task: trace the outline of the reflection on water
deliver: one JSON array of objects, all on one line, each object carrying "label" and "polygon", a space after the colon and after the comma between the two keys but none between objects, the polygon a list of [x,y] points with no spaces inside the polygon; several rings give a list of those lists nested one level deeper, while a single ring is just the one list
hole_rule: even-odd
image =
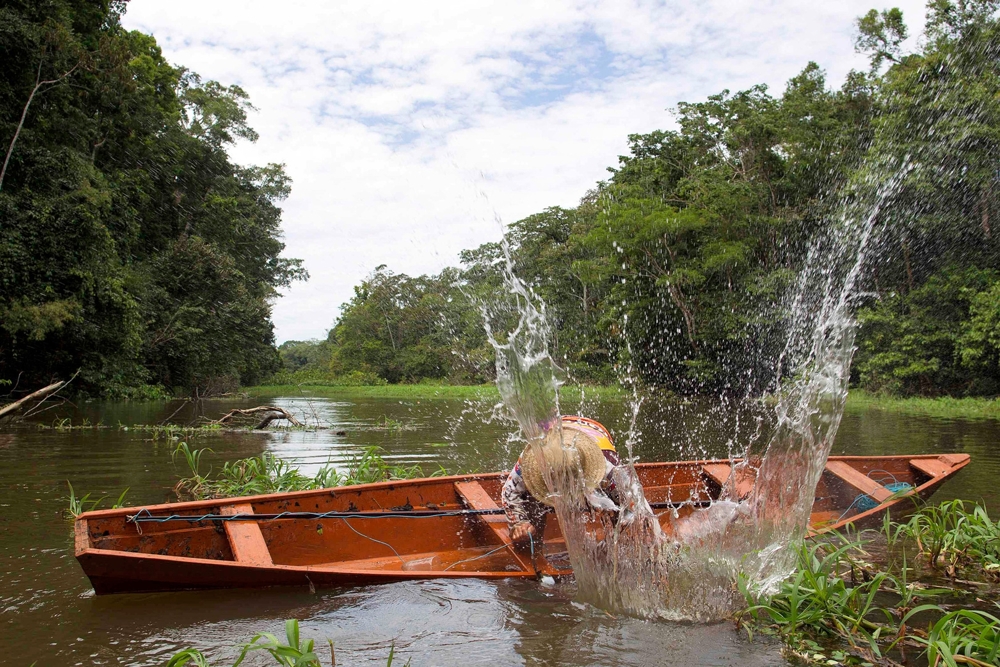
[{"label": "reflection on water", "polygon": [[[0,664],[159,664],[182,645],[204,647],[215,660],[234,656],[229,647],[264,629],[280,633],[282,618],[300,617],[305,636],[336,641],[339,664],[383,664],[393,640],[403,661],[412,656],[414,665],[483,664],[680,664],[757,665],[784,664],[775,645],[744,642],[728,623],[705,626],[650,622],[611,617],[599,610],[573,602],[574,590],[567,584],[548,589],[534,582],[439,581],[323,591],[311,596],[306,589],[205,592],[95,597],[72,555],[71,526],[62,516],[68,478],[79,491],[114,497],[127,485],[131,504],[144,504],[172,499],[170,490],[183,468],[170,463],[170,444],[150,441],[148,434],[114,428],[95,431],[17,430],[0,435]],[[441,464],[452,471],[496,470],[508,467],[519,452],[518,444],[508,444],[509,425],[488,421],[493,406],[453,400],[313,399],[280,398],[266,399],[331,424],[330,430],[263,434],[215,434],[191,444],[213,448],[204,463],[213,464],[270,450],[313,470],[329,460],[342,462],[372,443],[382,445],[394,461],[423,464],[428,472]],[[956,497],[984,500],[991,512],[1000,516],[1000,496],[993,491],[1000,471],[1000,426],[997,422],[945,421],[875,412],[863,416],[845,414],[832,454],[970,453],[975,461],[940,490],[935,500]],[[754,420],[769,411],[753,409],[718,411],[706,420],[704,404],[646,401],[638,425],[644,436],[635,450],[642,460],[674,460],[694,442],[705,456],[724,456],[733,445],[725,440],[735,430],[724,419]],[[142,404],[119,406],[90,404],[72,417],[111,424],[154,423],[170,415],[178,405]],[[598,417],[619,435],[629,426],[625,406],[615,401],[563,408]],[[204,403],[208,416],[220,415],[237,403]],[[386,418],[403,423],[402,430],[378,430]],[[192,415],[181,413],[175,418],[186,422]]]}]

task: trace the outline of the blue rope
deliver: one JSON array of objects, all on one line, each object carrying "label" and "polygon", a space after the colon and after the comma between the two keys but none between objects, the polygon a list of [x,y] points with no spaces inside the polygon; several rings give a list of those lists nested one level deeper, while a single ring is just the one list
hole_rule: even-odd
[{"label": "blue rope", "polygon": [[[898,481],[894,475],[886,470],[877,469],[869,472],[867,475],[870,479],[873,473],[885,473],[886,476],[878,480],[874,480],[884,485],[886,489],[895,494],[915,488],[910,483]],[[839,518],[838,521],[843,520],[852,510],[856,508],[858,513],[862,513],[874,509],[882,503],[866,494],[862,493],[856,496],[852,502]],[[892,482],[884,484],[890,478]]]}]

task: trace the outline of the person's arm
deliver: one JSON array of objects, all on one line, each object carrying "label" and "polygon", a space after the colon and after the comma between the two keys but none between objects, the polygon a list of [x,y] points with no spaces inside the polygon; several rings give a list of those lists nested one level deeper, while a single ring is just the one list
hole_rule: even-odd
[{"label": "person's arm", "polygon": [[516,541],[534,533],[534,529],[530,521],[529,505],[530,501],[528,491],[521,474],[519,461],[508,477],[502,489],[501,499],[510,528],[512,539]]}]

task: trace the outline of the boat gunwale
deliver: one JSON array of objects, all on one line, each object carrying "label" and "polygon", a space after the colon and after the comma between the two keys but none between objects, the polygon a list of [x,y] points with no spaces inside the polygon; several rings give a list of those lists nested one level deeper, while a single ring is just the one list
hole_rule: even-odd
[{"label": "boat gunwale", "polygon": [[330,566],[273,564],[269,565],[252,565],[235,561],[144,553],[93,548],[86,548],[85,555],[111,559],[141,560],[150,559],[164,563],[195,564],[247,570],[258,570],[266,572],[278,571],[307,574],[314,572],[382,579],[477,578],[502,578],[537,577],[537,572],[528,570],[500,571],[483,570],[467,571],[441,570],[393,570],[371,569],[347,569]]},{"label": "boat gunwale", "polygon": [[[508,471],[473,473],[468,474],[395,480],[363,484],[267,494],[207,499],[89,511],[78,515],[77,522],[83,519],[105,519],[132,515],[141,510],[191,510],[233,504],[249,501],[260,503],[277,500],[306,498],[318,495],[328,496],[331,491],[351,493],[433,484],[462,481],[494,480],[506,476]],[[677,467],[694,467],[719,463],[737,464],[743,462],[742,457],[683,461],[637,463],[636,467],[642,469]],[[827,460],[890,460],[939,459],[940,454],[865,456],[860,455],[830,456]],[[966,456],[965,460],[953,466],[952,470],[942,476],[946,477],[970,462],[971,456],[963,453],[952,453]]]}]

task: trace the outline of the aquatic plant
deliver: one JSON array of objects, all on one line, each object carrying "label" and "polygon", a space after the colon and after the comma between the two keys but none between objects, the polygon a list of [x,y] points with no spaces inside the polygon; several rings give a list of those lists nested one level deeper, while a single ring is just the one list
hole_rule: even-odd
[{"label": "aquatic plant", "polygon": [[77,497],[71,483],[67,480],[69,495],[67,499],[69,504],[68,513],[73,519],[86,511],[94,510],[104,497],[91,501],[89,492],[81,497]]},{"label": "aquatic plant", "polygon": [[373,430],[383,430],[397,433],[408,428],[402,421],[387,417],[386,415],[381,415],[376,421]]},{"label": "aquatic plant", "polygon": [[[866,549],[871,540],[856,536],[838,534],[823,542],[799,547],[797,568],[773,595],[759,596],[748,578],[740,578],[740,588],[749,606],[737,615],[737,623],[750,634],[759,630],[780,636],[794,655],[811,662],[851,664],[899,664],[887,655],[910,646],[922,649],[930,665],[997,665],[1000,652],[1000,620],[992,614],[976,609],[947,610],[943,605],[922,602],[929,598],[962,595],[961,590],[927,588],[908,580],[910,570],[905,559],[878,567],[868,562]],[[935,554],[933,563],[954,562],[955,552],[968,559],[984,544],[996,548],[984,535],[993,523],[980,505],[969,512],[961,501],[951,501],[923,509],[906,523],[885,522],[881,530],[892,545],[916,542],[925,554]],[[931,615],[926,632],[915,624]]]},{"label": "aquatic plant", "polygon": [[[238,657],[231,667],[238,667],[253,652],[262,651],[271,655],[275,662],[283,667],[323,667],[315,648],[314,640],[301,640],[299,622],[293,618],[285,621],[285,641],[283,642],[271,633],[263,632],[255,634],[251,641],[244,644]],[[166,667],[184,667],[190,664],[196,667],[210,667],[210,663],[201,651],[189,647],[178,652],[166,663]],[[336,658],[333,641],[327,640],[329,646],[331,665],[336,667]],[[394,642],[391,646],[386,665],[391,667],[395,656]]]},{"label": "aquatic plant", "polygon": [[124,431],[135,431],[148,433],[152,441],[179,441],[182,437],[187,438],[210,435],[221,432],[224,428],[219,424],[212,422],[197,426],[183,426],[175,424],[163,424],[147,425],[141,424],[126,426],[119,423],[118,428]]},{"label": "aquatic plant", "polygon": [[974,570],[994,580],[1000,579],[1000,523],[993,521],[981,505],[975,504],[971,510],[967,509],[965,501],[959,499],[922,508],[896,530],[898,534],[913,539],[931,567],[942,570],[954,578],[960,569]]},{"label": "aquatic plant", "polygon": [[[943,664],[949,667],[956,667],[960,664],[980,666],[997,665],[1000,657],[1000,619],[989,613],[972,609],[960,609],[946,613],[930,626],[926,638],[915,634],[914,641],[925,646],[928,662],[933,667]],[[928,610],[941,611],[936,606],[929,605],[912,611],[903,619],[904,624],[913,614]]]},{"label": "aquatic plant", "polygon": [[181,478],[175,486],[175,491],[180,495],[183,491],[194,497],[203,497],[202,490],[207,482],[206,478],[200,474],[201,460],[204,453],[214,451],[209,448],[191,449],[186,442],[180,442],[172,454],[172,460],[176,460],[178,454],[182,455],[191,473],[191,477]]},{"label": "aquatic plant", "polygon": [[[225,463],[216,476],[202,475],[200,471],[202,455],[209,449],[192,449],[184,442],[180,442],[174,454],[183,456],[191,472],[191,476],[180,479],[174,489],[179,495],[199,499],[233,497],[306,490],[416,478],[427,476],[419,465],[406,466],[389,464],[380,453],[384,450],[377,446],[367,447],[360,456],[354,455],[346,466],[346,472],[341,472],[331,463],[327,463],[311,478],[290,463],[269,452],[256,456]],[[443,466],[429,476],[448,474]]]},{"label": "aquatic plant", "polygon": [[[77,497],[74,489],[71,483],[67,479],[68,490],[69,494],[67,498],[68,504],[67,515],[72,519],[74,519],[84,512],[96,510],[106,496],[91,500],[89,492],[81,497]],[[130,489],[126,486],[110,509],[116,509],[124,506],[126,495]]]},{"label": "aquatic plant", "polygon": [[[827,541],[799,548],[797,568],[791,577],[782,583],[777,593],[758,601],[747,579],[741,578],[741,588],[750,606],[737,617],[746,628],[747,616],[759,626],[763,625],[784,638],[791,647],[810,648],[813,642],[838,638],[845,640],[857,657],[881,659],[885,650],[894,646],[900,635],[893,611],[876,604],[881,592],[897,593],[899,598],[911,602],[916,593],[902,580],[887,572],[863,573],[860,583],[855,577],[858,569],[851,553],[863,553],[863,542],[838,536],[839,545]],[[920,596],[935,595],[938,591],[923,591]],[[855,580],[852,584],[845,576]]]}]

